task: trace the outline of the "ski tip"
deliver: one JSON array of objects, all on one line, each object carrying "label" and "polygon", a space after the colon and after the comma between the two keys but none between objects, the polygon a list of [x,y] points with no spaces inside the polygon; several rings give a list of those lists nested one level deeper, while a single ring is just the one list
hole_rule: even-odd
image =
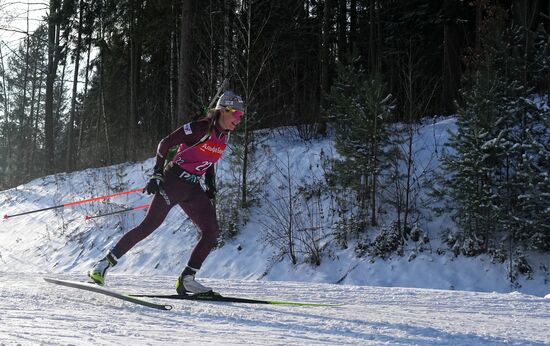
[{"label": "ski tip", "polygon": [[3,217],[4,220],[7,220],[9,217],[8,213],[7,215],[6,213]]},{"label": "ski tip", "polygon": [[47,282],[52,283],[56,283],[60,281],[64,281],[62,280],[50,277],[43,277],[41,278]]},{"label": "ski tip", "polygon": [[89,220],[92,218],[90,216],[86,215],[84,219],[85,219],[85,221]]}]

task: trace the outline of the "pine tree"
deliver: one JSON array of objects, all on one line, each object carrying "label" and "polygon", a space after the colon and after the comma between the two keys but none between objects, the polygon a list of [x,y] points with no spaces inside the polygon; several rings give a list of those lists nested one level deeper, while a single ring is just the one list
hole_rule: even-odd
[{"label": "pine tree", "polygon": [[[503,94],[502,89],[504,84],[495,71],[476,71],[466,82],[471,85],[462,95],[464,102],[457,115],[457,123],[458,131],[452,135],[449,144],[452,150],[452,154],[446,157],[444,162],[446,170],[452,173],[447,181],[447,185],[450,189],[450,195],[455,204],[453,210],[453,216],[461,230],[457,236],[451,240],[451,246],[459,246],[462,250],[463,254],[472,256],[486,251],[490,240],[495,232],[496,223],[499,217],[499,211],[497,203],[498,196],[494,188],[495,176],[501,157],[501,153],[491,142],[496,136],[496,130],[495,125],[504,111],[501,103]],[[461,244],[454,244],[457,240]]]},{"label": "pine tree", "polygon": [[511,213],[509,217],[510,223],[513,228],[513,240],[519,242],[524,248],[549,251],[550,247],[550,180],[549,176],[550,168],[550,109],[539,109],[532,99],[526,97],[518,99],[514,112],[515,126],[511,128],[506,139],[510,146],[510,159],[513,163],[513,176],[510,183],[513,201],[510,209]]},{"label": "pine tree", "polygon": [[[547,53],[549,48],[549,35],[542,30],[533,33],[520,26],[512,25],[501,32],[489,46],[494,49],[495,65],[499,74],[505,78],[504,97],[502,101],[505,111],[496,125],[498,132],[496,137],[490,144],[502,153],[503,159],[500,167],[499,178],[495,183],[495,189],[500,197],[499,206],[501,213],[497,224],[507,237],[510,257],[520,250],[516,248],[547,250],[550,236],[549,231],[549,212],[546,207],[550,204],[548,193],[548,172],[550,168],[548,157],[549,147],[548,110],[536,105],[535,100],[540,99],[535,94],[535,90],[544,86],[544,77],[550,73],[550,58]],[[533,45],[532,36],[536,37]],[[511,258],[510,263],[515,260]]]},{"label": "pine tree", "polygon": [[534,63],[532,56],[541,57],[546,45],[536,46],[533,56],[526,55],[527,48],[522,45],[527,34],[524,29],[512,26],[504,29],[491,31],[483,40],[484,50],[476,59],[476,68],[471,70],[465,79],[461,105],[457,120],[458,132],[451,137],[450,146],[452,153],[446,158],[445,167],[451,174],[447,179],[450,195],[454,202],[453,215],[461,230],[446,240],[459,254],[475,255],[506,245],[510,259],[510,277],[514,278],[512,263],[514,254],[521,252],[517,247],[547,250],[549,242],[549,214],[548,205],[550,205],[548,172],[550,168],[548,156],[550,134],[548,130],[549,110],[535,106],[534,88],[540,81],[531,82],[525,79],[525,75],[548,74],[547,64],[539,60]]},{"label": "pine tree", "polygon": [[[10,88],[11,97],[6,102],[10,104],[8,116],[10,121],[3,124],[3,131],[10,132],[11,136],[10,145],[10,150],[13,156],[6,158],[9,160],[7,165],[6,177],[13,182],[19,183],[27,179],[37,177],[41,172],[42,166],[34,160],[36,152],[44,145],[41,129],[43,117],[43,87],[45,83],[45,74],[37,71],[46,71],[46,62],[44,42],[48,36],[45,26],[39,26],[36,31],[20,44],[17,50],[17,54],[11,56],[8,60],[8,74],[6,80]],[[25,57],[25,59],[18,58]]]},{"label": "pine tree", "polygon": [[[343,159],[334,166],[340,184],[356,192],[359,203],[357,207],[360,216],[364,221],[365,225],[369,223],[374,226],[377,224],[377,202],[379,177],[385,154],[383,149],[388,140],[385,126],[389,117],[391,95],[387,93],[386,87],[379,74],[369,78],[365,71],[348,66],[340,69],[339,78],[331,92],[333,103],[331,111],[337,122],[336,130],[335,147]],[[368,220],[370,211],[370,223]]]}]

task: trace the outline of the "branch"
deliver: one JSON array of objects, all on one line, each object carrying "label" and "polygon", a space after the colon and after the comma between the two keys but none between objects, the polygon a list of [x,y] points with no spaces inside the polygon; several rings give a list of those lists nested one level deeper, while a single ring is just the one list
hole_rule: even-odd
[{"label": "branch", "polygon": [[13,29],[9,28],[0,27],[0,31],[14,32],[23,34],[27,35],[31,35],[30,34],[29,32],[17,29]]}]

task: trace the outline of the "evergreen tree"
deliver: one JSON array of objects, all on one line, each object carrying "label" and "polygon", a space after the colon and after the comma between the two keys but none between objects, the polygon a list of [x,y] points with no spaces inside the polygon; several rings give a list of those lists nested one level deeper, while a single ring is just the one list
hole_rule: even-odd
[{"label": "evergreen tree", "polygon": [[446,239],[457,254],[474,255],[506,246],[510,257],[510,277],[514,277],[512,263],[518,262],[512,258],[519,251],[518,247],[548,250],[548,207],[550,200],[548,193],[549,150],[548,111],[535,106],[534,86],[537,82],[526,81],[524,77],[536,73],[548,74],[547,64],[533,61],[533,56],[541,56],[541,51],[547,48],[540,44],[533,55],[526,54],[528,47],[524,46],[526,31],[513,26],[506,28],[488,25],[490,29],[483,41],[483,50],[475,59],[476,65],[466,76],[462,93],[462,101],[457,120],[458,132],[451,136],[450,146],[453,152],[445,160],[445,167],[449,175],[446,182],[453,202],[453,215],[460,228],[459,232]]},{"label": "evergreen tree", "polygon": [[[544,79],[550,72],[550,58],[547,53],[550,47],[549,35],[539,28],[535,33],[520,26],[511,25],[489,42],[488,47],[492,52],[498,74],[504,78],[505,85],[504,90],[506,96],[502,100],[505,110],[496,126],[498,130],[496,137],[485,146],[492,146],[502,154],[502,161],[495,187],[500,198],[499,207],[501,214],[498,221],[498,226],[507,236],[510,257],[516,252],[516,247],[540,249],[548,249],[549,231],[548,224],[549,218],[546,206],[550,204],[547,173],[550,168],[548,157],[549,142],[548,121],[548,110],[537,106],[536,102],[539,98],[534,91],[545,85]],[[534,43],[530,38],[535,37]],[[539,76],[533,78],[526,76]]]},{"label": "evergreen tree", "polygon": [[453,214],[454,218],[461,230],[456,238],[450,239],[452,246],[460,246],[463,254],[472,256],[486,251],[490,240],[495,231],[496,223],[499,217],[497,201],[498,196],[494,188],[495,174],[498,169],[502,153],[489,143],[497,136],[497,123],[504,111],[502,103],[503,89],[505,82],[497,75],[496,71],[482,70],[475,72],[464,84],[469,84],[469,88],[462,92],[463,104],[459,110],[457,117],[458,131],[451,136],[449,146],[453,149],[453,153],[445,158],[445,169],[451,173],[446,185],[450,188],[450,196],[454,203]]},{"label": "evergreen tree", "polygon": [[6,79],[12,96],[8,101],[10,103],[8,115],[9,122],[3,122],[3,132],[9,132],[11,136],[10,149],[11,155],[7,157],[6,176],[13,182],[21,183],[27,179],[38,176],[43,168],[42,164],[34,161],[38,151],[42,150],[44,142],[41,129],[43,122],[43,87],[45,83],[46,60],[44,43],[47,37],[47,32],[45,26],[40,26],[36,31],[20,44],[17,50],[17,54],[12,55],[8,61],[8,68],[9,72]]},{"label": "evergreen tree", "polygon": [[[364,71],[349,66],[340,68],[339,78],[332,89],[331,96],[333,103],[331,114],[336,120],[336,139],[335,147],[343,159],[334,166],[340,184],[356,192],[359,203],[357,209],[365,225],[369,223],[373,226],[377,224],[377,202],[379,177],[386,154],[383,149],[388,140],[385,126],[389,118],[391,97],[388,93],[380,75],[369,78]],[[368,220],[370,211],[370,223]]]},{"label": "evergreen tree", "polygon": [[517,244],[527,249],[533,249],[546,251],[550,250],[550,181],[549,177],[550,167],[550,109],[540,109],[532,98],[521,97],[513,104],[514,108],[510,112],[513,123],[509,126],[501,141],[507,150],[506,160],[511,166],[506,173],[508,178],[505,187],[510,199],[505,220],[509,226],[510,250]]}]

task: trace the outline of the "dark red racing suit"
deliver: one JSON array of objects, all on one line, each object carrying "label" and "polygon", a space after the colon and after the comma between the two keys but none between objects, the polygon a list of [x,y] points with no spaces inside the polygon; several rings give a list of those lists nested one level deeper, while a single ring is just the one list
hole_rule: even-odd
[{"label": "dark red racing suit", "polygon": [[207,135],[210,120],[205,119],[186,124],[160,141],[156,158],[155,171],[161,171],[170,148],[179,146],[176,154],[169,164],[164,172],[164,182],[163,186],[170,203],[159,193],[155,194],[145,218],[138,226],[126,233],[111,251],[118,259],[139,242],[148,236],[160,226],[173,206],[179,205],[200,230],[201,237],[192,252],[187,265],[199,270],[214,245],[219,232],[215,209],[208,197],[198,182],[198,178],[207,173],[213,174],[214,165],[221,157],[225,149],[228,138],[228,133],[219,129],[215,126],[212,134]]}]

